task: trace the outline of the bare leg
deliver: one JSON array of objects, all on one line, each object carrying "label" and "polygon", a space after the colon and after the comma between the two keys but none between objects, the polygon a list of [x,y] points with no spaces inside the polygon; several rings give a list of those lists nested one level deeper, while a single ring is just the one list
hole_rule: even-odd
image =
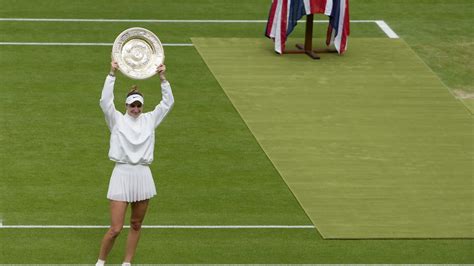
[{"label": "bare leg", "polygon": [[141,227],[143,221],[147,210],[149,200],[142,201],[131,203],[132,212],[131,217],[130,225],[130,229],[127,240],[126,254],[125,255],[124,262],[131,262],[136,250],[140,235]]},{"label": "bare leg", "polygon": [[128,204],[127,202],[115,201],[111,200],[110,203],[111,225],[109,229],[103,238],[101,245],[100,251],[99,258],[100,259],[105,261],[114,244],[115,240],[120,233],[123,227],[126,211]]}]

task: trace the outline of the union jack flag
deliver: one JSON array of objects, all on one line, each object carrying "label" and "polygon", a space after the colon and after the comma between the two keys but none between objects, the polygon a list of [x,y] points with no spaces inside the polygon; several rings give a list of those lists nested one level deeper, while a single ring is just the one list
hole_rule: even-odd
[{"label": "union jack flag", "polygon": [[329,22],[326,41],[327,45],[334,45],[339,54],[344,53],[347,47],[348,36],[350,32],[349,19],[349,0],[273,0],[270,10],[265,35],[275,41],[275,51],[281,55],[285,49],[285,43],[287,38],[297,24],[297,21],[305,15],[319,13],[323,13],[329,17]]}]

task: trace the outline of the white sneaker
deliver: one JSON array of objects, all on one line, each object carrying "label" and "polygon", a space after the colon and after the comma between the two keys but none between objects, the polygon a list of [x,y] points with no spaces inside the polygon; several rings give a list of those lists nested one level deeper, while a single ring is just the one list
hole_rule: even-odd
[{"label": "white sneaker", "polygon": [[105,262],[105,261],[98,259],[97,264],[96,262],[96,266],[104,266]]},{"label": "white sneaker", "polygon": [[123,266],[131,266],[131,263],[127,262],[123,262],[122,265]]}]

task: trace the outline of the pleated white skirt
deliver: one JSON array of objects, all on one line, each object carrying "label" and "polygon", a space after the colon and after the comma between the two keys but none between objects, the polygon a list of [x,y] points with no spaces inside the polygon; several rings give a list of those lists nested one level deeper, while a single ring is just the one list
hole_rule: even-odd
[{"label": "pleated white skirt", "polygon": [[116,163],[111,176],[107,196],[108,199],[112,200],[130,202],[134,202],[149,199],[156,195],[156,188],[149,165],[135,165],[120,163]]}]

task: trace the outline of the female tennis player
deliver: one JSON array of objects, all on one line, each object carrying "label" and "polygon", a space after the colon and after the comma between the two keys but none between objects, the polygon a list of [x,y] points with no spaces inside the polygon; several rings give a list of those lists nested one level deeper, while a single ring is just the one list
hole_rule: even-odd
[{"label": "female tennis player", "polygon": [[141,226],[145,216],[150,198],[156,195],[156,190],[153,178],[149,166],[152,162],[155,140],[155,129],[162,122],[173,106],[174,100],[170,85],[165,77],[166,65],[157,66],[156,72],[161,80],[162,99],[152,112],[143,113],[144,98],[135,85],[125,99],[126,113],[122,114],[114,108],[114,92],[115,74],[119,64],[112,60],[110,71],[105,81],[100,101],[100,106],[105,115],[105,119],[111,133],[110,142],[109,157],[115,164],[110,180],[107,197],[110,201],[111,224],[102,241],[98,260],[96,265],[104,265],[107,257],[113,246],[115,240],[122,230],[128,205],[131,205],[130,229],[128,235],[125,255],[123,265],[130,265],[135,252],[140,235]]}]

